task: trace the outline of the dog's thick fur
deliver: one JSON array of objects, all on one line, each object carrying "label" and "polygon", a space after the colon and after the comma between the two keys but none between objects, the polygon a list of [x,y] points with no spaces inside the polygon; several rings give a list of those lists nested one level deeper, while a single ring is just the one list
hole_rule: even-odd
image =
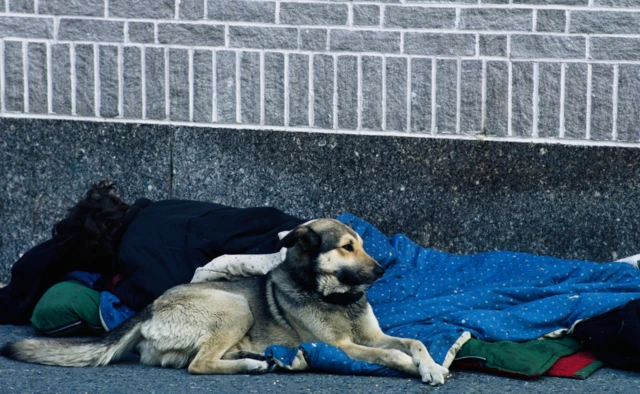
[{"label": "dog's thick fur", "polygon": [[274,343],[294,348],[302,342],[322,341],[340,348],[354,359],[387,366],[421,378],[426,383],[442,384],[448,375],[447,369],[435,363],[422,343],[416,340],[391,337],[382,332],[364,293],[367,287],[381,276],[385,270],[363,250],[361,238],[350,227],[331,219],[321,219],[296,228],[282,240],[282,245],[289,248],[285,261],[266,276],[230,282],[215,282],[181,285],[169,290],[148,307],[102,339],[85,342],[44,339],[28,339],[7,344],[0,351],[6,357],[29,362],[68,366],[101,366],[117,360],[137,346],[144,364],[178,368],[187,367],[192,374],[228,374],[265,372],[268,366],[263,355],[266,348]]}]

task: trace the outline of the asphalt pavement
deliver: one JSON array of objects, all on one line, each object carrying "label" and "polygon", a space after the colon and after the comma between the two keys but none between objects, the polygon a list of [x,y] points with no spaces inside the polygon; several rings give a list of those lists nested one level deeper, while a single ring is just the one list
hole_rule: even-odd
[{"label": "asphalt pavement", "polygon": [[[443,386],[433,387],[423,384],[417,379],[333,375],[313,373],[271,373],[262,375],[200,376],[190,375],[187,371],[143,366],[132,356],[128,359],[106,367],[71,368],[36,365],[0,358],[0,393],[165,393],[274,393],[283,394],[306,393],[385,393],[392,394],[415,393],[502,393],[524,392],[529,393],[640,393],[640,373],[603,368],[585,380],[545,377],[528,380],[515,379],[468,371],[452,371],[452,376]],[[36,335],[30,327],[0,326],[0,343]]]}]

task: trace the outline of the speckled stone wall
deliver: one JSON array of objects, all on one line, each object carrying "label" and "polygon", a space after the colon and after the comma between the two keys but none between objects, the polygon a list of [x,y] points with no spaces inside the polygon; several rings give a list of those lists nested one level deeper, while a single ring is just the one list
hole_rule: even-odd
[{"label": "speckled stone wall", "polygon": [[640,252],[640,155],[635,148],[554,145],[504,142],[492,142],[242,130],[48,120],[0,119],[0,281],[7,281],[10,267],[22,252],[48,236],[51,226],[90,184],[107,177],[119,182],[123,196],[129,201],[142,196],[154,199],[175,198],[206,200],[237,206],[270,205],[302,217],[334,216],[347,211],[363,217],[388,234],[404,232],[422,245],[452,252],[469,253],[501,249],[552,255],[560,257],[606,261]]}]

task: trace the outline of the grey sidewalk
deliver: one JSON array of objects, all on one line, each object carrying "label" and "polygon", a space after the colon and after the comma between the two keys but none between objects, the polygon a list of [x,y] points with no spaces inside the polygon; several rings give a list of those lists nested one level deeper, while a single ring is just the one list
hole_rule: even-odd
[{"label": "grey sidewalk", "polygon": [[[282,394],[305,393],[470,393],[504,393],[517,392],[538,393],[565,392],[588,393],[636,393],[640,384],[640,373],[635,373],[609,369],[601,369],[584,381],[547,377],[526,381],[466,371],[454,371],[452,376],[443,387],[431,387],[423,384],[417,379],[411,379],[329,375],[310,373],[277,373],[253,376],[245,375],[223,376],[192,376],[186,371],[142,366],[134,360],[121,362],[110,366],[97,368],[73,368],[44,366],[11,361],[0,358],[0,393],[203,393],[277,393]],[[29,327],[0,326],[1,343],[35,334]]]}]

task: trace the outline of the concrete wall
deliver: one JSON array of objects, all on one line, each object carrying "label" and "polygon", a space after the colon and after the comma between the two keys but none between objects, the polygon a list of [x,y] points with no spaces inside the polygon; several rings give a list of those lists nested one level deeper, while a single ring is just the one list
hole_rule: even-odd
[{"label": "concrete wall", "polygon": [[405,134],[454,138],[479,138],[587,143],[634,144],[640,139],[640,112],[635,98],[640,87],[640,3],[636,0],[387,0],[383,1],[143,0],[5,0],[0,9],[2,112],[5,116],[48,117],[179,124],[210,124],[232,128],[383,132],[387,135]]}]

